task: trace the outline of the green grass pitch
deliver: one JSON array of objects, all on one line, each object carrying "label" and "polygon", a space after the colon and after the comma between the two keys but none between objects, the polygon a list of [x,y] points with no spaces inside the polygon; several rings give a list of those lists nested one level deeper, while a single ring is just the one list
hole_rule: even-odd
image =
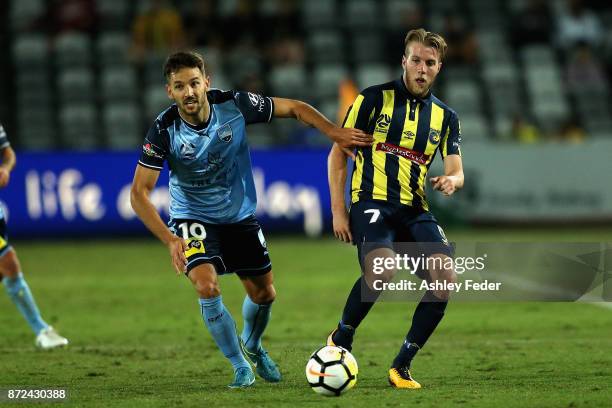
[{"label": "green grass pitch", "polygon": [[[35,349],[30,331],[6,296],[0,294],[0,389],[67,387],[70,396],[66,403],[57,405],[92,407],[244,406],[421,407],[457,406],[468,407],[600,407],[612,405],[612,309],[591,304],[561,303],[450,304],[445,318],[413,365],[413,376],[425,386],[420,390],[393,390],[387,384],[386,371],[408,328],[415,303],[384,303],[376,305],[357,334],[353,352],[361,368],[356,387],[341,398],[324,398],[309,390],[303,370],[310,353],[322,345],[328,333],[337,323],[347,294],[358,274],[354,248],[328,239],[310,240],[302,238],[278,236],[269,239],[278,295],[270,326],[263,341],[280,366],[285,379],[279,384],[268,384],[258,379],[254,387],[246,390],[230,390],[225,387],[231,380],[231,369],[214,345],[200,318],[195,293],[186,279],[174,275],[165,247],[152,240],[44,242],[16,242],[16,246],[27,278],[45,318],[72,341],[68,349],[43,352]],[[529,239],[612,241],[612,232],[580,231],[529,232]],[[524,231],[448,231],[450,240],[525,240]],[[221,278],[224,300],[241,328],[240,307],[244,293],[236,276]]]}]

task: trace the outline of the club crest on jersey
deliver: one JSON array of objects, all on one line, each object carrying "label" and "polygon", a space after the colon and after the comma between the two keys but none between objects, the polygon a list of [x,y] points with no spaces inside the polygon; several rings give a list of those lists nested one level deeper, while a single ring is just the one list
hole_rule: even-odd
[{"label": "club crest on jersey", "polygon": [[429,136],[429,140],[431,144],[437,145],[440,141],[440,131],[436,129],[432,129],[430,128]]},{"label": "club crest on jersey", "polygon": [[180,149],[180,153],[183,158],[187,160],[193,160],[195,157],[195,147],[196,146],[191,143],[182,143]]},{"label": "club crest on jersey", "polygon": [[382,133],[387,133],[389,125],[390,125],[391,119],[390,115],[386,114],[381,114],[376,121],[376,124],[375,131]]},{"label": "club crest on jersey", "polygon": [[220,141],[227,143],[231,142],[233,135],[232,129],[230,125],[226,124],[217,130],[217,135]]}]

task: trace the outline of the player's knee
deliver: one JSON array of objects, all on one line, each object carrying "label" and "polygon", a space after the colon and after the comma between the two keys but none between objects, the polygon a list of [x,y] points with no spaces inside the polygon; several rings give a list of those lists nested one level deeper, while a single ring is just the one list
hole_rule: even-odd
[{"label": "player's knee", "polygon": [[17,277],[20,271],[20,267],[18,259],[15,251],[11,249],[0,259],[0,276],[9,278],[13,278]]},{"label": "player's knee", "polygon": [[205,299],[217,297],[221,294],[220,288],[217,282],[203,281],[197,281],[195,287],[196,290],[200,298],[205,298]]},{"label": "player's knee", "polygon": [[249,294],[249,296],[254,303],[259,304],[267,304],[271,303],[275,300],[276,294],[275,289],[273,285],[268,285],[253,293]]}]

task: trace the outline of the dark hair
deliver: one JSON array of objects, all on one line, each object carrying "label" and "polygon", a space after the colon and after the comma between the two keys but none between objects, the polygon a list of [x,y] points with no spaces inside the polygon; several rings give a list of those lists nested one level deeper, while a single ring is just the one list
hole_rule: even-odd
[{"label": "dark hair", "polygon": [[444,59],[447,49],[447,44],[443,37],[439,34],[427,31],[422,28],[410,30],[406,35],[404,43],[404,51],[405,53],[409,43],[414,41],[436,49],[438,52],[440,62]]},{"label": "dark hair", "polygon": [[163,71],[165,79],[169,81],[171,74],[176,72],[182,68],[198,68],[205,76],[205,65],[203,57],[199,53],[191,51],[181,51],[169,55],[164,64]]}]

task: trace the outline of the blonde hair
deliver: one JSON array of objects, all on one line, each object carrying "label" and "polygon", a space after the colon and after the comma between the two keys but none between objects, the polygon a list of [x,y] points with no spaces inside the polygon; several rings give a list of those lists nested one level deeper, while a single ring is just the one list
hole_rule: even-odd
[{"label": "blonde hair", "polygon": [[447,49],[447,44],[443,37],[439,34],[427,31],[422,28],[414,29],[409,31],[405,37],[404,46],[405,46],[404,51],[405,53],[408,46],[410,42],[417,42],[425,45],[432,48],[436,49],[438,53],[440,61],[444,59]]}]

